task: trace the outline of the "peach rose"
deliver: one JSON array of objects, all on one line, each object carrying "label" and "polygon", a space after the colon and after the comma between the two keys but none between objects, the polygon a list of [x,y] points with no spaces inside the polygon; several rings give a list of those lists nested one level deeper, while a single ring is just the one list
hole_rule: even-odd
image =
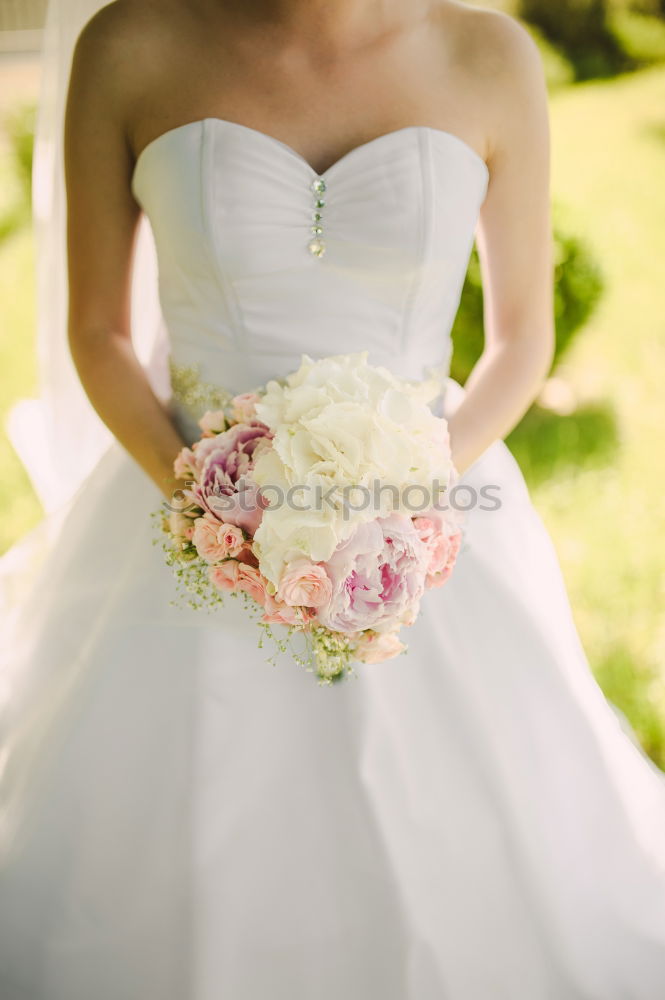
[{"label": "peach rose", "polygon": [[237,558],[244,546],[244,537],[242,529],[235,525],[223,523],[217,527],[217,539],[220,545],[224,548],[226,556]]},{"label": "peach rose", "polygon": [[256,416],[255,404],[260,401],[260,396],[252,392],[246,392],[235,396],[231,401],[231,407],[233,418],[240,423],[247,422]]},{"label": "peach rose", "polygon": [[395,657],[407,647],[399,640],[396,633],[379,633],[369,630],[361,633],[355,645],[354,653],[357,659],[368,664],[380,662]]},{"label": "peach rose", "polygon": [[452,572],[461,546],[462,534],[458,531],[447,537],[443,543],[435,548],[433,555],[432,568],[428,574],[426,580],[428,587],[440,586],[448,579]]},{"label": "peach rose", "polygon": [[303,560],[295,564],[282,575],[277,591],[278,598],[287,604],[293,606],[319,607],[330,602],[332,595],[332,583],[323,566]]},{"label": "peach rose", "polygon": [[264,606],[265,612],[261,620],[266,623],[272,624],[295,625],[304,625],[313,620],[315,616],[315,609],[304,607],[294,607],[285,603],[274,596],[266,593],[266,598]]},{"label": "peach rose", "polygon": [[173,466],[175,478],[179,479],[188,480],[196,478],[198,471],[198,464],[196,456],[194,452],[191,448],[185,447],[178,453]]},{"label": "peach rose", "polygon": [[224,591],[234,591],[238,589],[239,571],[240,563],[233,559],[229,559],[217,565],[210,567],[208,573],[211,583],[218,589]]},{"label": "peach rose", "polygon": [[195,520],[192,540],[200,556],[210,564],[219,562],[227,556],[227,550],[223,542],[219,540],[218,535],[219,523],[209,513]]},{"label": "peach rose", "polygon": [[197,422],[203,433],[201,437],[212,437],[224,431],[227,427],[227,421],[223,410],[214,410],[216,411],[207,410]]},{"label": "peach rose", "polygon": [[440,586],[448,579],[451,574],[461,546],[461,533],[458,528],[428,517],[418,517],[413,519],[414,525],[422,541],[426,544],[429,554],[426,582],[427,587],[435,587]]},{"label": "peach rose", "polygon": [[224,523],[219,523],[210,513],[195,519],[192,539],[201,557],[208,563],[216,563],[230,557],[237,557],[244,548],[244,537],[242,529],[235,525]]},{"label": "peach rose", "polygon": [[438,523],[431,518],[424,516],[413,517],[413,524],[419,536],[424,543],[429,546],[432,544],[440,528]]},{"label": "peach rose", "polygon": [[263,607],[266,601],[266,596],[265,580],[257,568],[248,564],[243,562],[239,562],[237,589],[246,593]]}]

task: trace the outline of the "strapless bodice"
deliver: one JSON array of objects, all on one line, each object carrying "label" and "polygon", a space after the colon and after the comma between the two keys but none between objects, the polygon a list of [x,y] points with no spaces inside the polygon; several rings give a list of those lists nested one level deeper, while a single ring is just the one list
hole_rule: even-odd
[{"label": "strapless bodice", "polygon": [[172,128],[149,143],[138,157],[132,180],[132,192],[150,220],[157,252],[160,299],[175,365],[198,366],[202,379],[241,392],[297,367],[302,352],[315,356],[367,349],[371,363],[384,364],[408,378],[422,378],[429,366],[445,364],[449,355],[450,331],[458,306],[480,208],[488,187],[489,171],[479,154],[454,134],[424,126],[411,126],[388,133],[353,149],[320,175],[290,146],[253,128],[216,118],[207,118]]}]

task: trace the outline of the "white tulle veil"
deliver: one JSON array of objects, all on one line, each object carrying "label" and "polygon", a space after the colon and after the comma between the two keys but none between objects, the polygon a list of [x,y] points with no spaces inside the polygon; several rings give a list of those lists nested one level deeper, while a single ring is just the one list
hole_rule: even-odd
[{"label": "white tulle veil", "polygon": [[[74,46],[84,24],[106,4],[97,0],[49,0],[43,43],[41,89],[37,115],[33,167],[33,216],[36,245],[37,336],[39,398],[19,401],[10,415],[8,432],[46,511],[41,523],[0,559],[0,610],[4,619],[0,658],[0,849],[13,844],[18,819],[25,816],[35,773],[60,708],[81,680],[76,658],[58,665],[38,662],[26,653],[32,635],[40,628],[39,615],[47,615],[54,585],[39,574],[49,555],[67,546],[66,518],[83,483],[91,476],[114,441],[111,434],[95,412],[80,383],[69,352],[67,330],[68,290],[66,248],[66,199],[63,156],[64,115]],[[133,264],[132,293],[132,335],[135,348],[156,392],[164,398],[168,390],[167,342],[158,298],[156,252],[148,220],[142,215]]]},{"label": "white tulle veil", "polygon": [[[90,404],[76,374],[67,344],[66,202],[63,157],[63,121],[74,45],[84,24],[106,4],[97,0],[49,0],[43,45],[41,87],[36,126],[33,168],[33,214],[36,242],[39,399],[22,401],[12,412],[9,433],[47,512],[56,510],[71,498],[111,441],[111,435]],[[132,334],[135,348],[157,391],[164,387],[165,338],[157,293],[155,251],[149,224],[142,216],[136,248],[133,273]]]}]

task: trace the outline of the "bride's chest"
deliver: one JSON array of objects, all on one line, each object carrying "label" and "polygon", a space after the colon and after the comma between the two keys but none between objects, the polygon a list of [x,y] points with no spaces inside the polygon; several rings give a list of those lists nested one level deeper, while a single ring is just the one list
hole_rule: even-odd
[{"label": "bride's chest", "polygon": [[388,133],[350,151],[321,176],[300,155],[281,141],[236,123],[210,118],[173,128],[150,143],[138,159],[133,180],[133,191],[150,218],[159,254],[191,270],[210,256],[228,279],[270,274],[296,267],[357,270],[361,274],[373,273],[384,282],[400,281],[429,263],[451,268],[467,254],[488,182],[487,168],[476,152],[454,134],[416,125]]}]

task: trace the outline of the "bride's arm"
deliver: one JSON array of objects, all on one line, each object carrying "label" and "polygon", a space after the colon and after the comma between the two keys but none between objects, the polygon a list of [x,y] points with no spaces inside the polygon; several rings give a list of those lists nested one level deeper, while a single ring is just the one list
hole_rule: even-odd
[{"label": "bride's arm", "polygon": [[535,398],[551,366],[554,344],[553,270],[550,212],[550,144],[546,85],[538,50],[523,26],[503,16],[494,15],[494,77],[488,91],[488,115],[493,132],[489,160],[491,175],[487,196],[481,210],[477,239],[484,293],[485,349],[467,380],[465,397],[449,421],[453,460],[461,473],[493,442],[508,435]]},{"label": "bride's arm", "polygon": [[65,170],[67,201],[67,239],[69,294],[68,334],[71,353],[84,388],[98,414],[120,442],[168,498],[180,485],[173,476],[173,460],[183,443],[160,400],[155,396],[132,346],[130,323],[131,268],[140,210],[131,193],[130,184],[133,159],[126,134],[124,113],[130,89],[133,39],[123,37],[123,25],[103,12],[86,25],[78,41],[74,56],[65,117]]}]

